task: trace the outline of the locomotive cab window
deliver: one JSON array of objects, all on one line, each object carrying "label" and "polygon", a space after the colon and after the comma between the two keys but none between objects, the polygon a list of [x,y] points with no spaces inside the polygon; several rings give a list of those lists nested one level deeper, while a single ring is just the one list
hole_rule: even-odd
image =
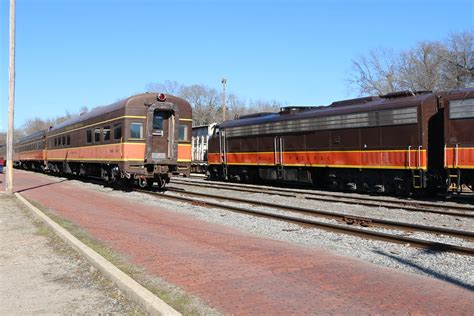
[{"label": "locomotive cab window", "polygon": [[114,130],[114,139],[117,140],[122,138],[122,124],[120,123],[116,124],[115,124],[113,128]]},{"label": "locomotive cab window", "polygon": [[179,131],[178,140],[181,141],[187,141],[188,139],[188,126],[183,124],[184,125],[179,125]]},{"label": "locomotive cab window", "polygon": [[137,139],[142,139],[143,137],[143,127],[142,123],[131,123],[130,126],[130,138]]},{"label": "locomotive cab window", "polygon": [[220,128],[216,127],[213,129],[213,137],[218,137],[219,135],[219,129]]},{"label": "locomotive cab window", "polygon": [[111,130],[110,126],[106,126],[104,127],[103,128],[103,141],[109,141],[110,139]]}]

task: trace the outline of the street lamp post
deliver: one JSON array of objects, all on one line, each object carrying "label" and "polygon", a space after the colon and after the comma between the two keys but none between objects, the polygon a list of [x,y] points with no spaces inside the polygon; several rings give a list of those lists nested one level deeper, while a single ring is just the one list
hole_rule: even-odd
[{"label": "street lamp post", "polygon": [[221,82],[223,86],[223,106],[222,104],[223,112],[223,121],[227,120],[226,119],[226,83],[227,81],[224,77],[221,81]]}]

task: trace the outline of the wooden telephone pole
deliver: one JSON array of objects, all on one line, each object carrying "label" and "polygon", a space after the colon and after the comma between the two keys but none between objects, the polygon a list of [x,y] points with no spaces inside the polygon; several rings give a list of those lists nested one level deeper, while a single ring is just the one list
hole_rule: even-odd
[{"label": "wooden telephone pole", "polygon": [[9,46],[9,102],[8,119],[7,144],[7,149],[6,158],[7,162],[6,171],[6,193],[11,195],[13,192],[13,144],[14,122],[14,107],[15,85],[15,0],[10,0],[10,23]]}]

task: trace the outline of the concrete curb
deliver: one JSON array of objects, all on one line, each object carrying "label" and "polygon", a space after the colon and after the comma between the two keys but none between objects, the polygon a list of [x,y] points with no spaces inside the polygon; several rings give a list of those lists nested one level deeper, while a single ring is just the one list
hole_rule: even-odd
[{"label": "concrete curb", "polygon": [[182,315],[130,277],[112,264],[89,247],[84,244],[62,227],[29,202],[18,193],[15,193],[16,198],[26,206],[40,219],[46,224],[62,239],[88,260],[93,266],[99,270],[117,286],[128,298],[144,308],[150,315]]}]

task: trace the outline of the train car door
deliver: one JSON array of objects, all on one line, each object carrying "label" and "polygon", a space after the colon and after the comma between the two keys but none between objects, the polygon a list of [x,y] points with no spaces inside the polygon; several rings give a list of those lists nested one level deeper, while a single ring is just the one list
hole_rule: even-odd
[{"label": "train car door", "polygon": [[219,158],[222,165],[222,168],[223,176],[226,180],[227,178],[227,146],[226,135],[226,131],[225,129],[221,129],[219,135]]},{"label": "train car door", "polygon": [[158,107],[149,111],[148,124],[148,139],[147,144],[146,159],[148,163],[158,164],[175,163],[177,159],[176,127],[176,116],[175,111],[167,108],[163,109]]},{"label": "train car door", "polygon": [[283,166],[284,140],[282,136],[275,136],[274,139],[274,158],[277,174],[277,178],[280,179],[283,177]]}]

